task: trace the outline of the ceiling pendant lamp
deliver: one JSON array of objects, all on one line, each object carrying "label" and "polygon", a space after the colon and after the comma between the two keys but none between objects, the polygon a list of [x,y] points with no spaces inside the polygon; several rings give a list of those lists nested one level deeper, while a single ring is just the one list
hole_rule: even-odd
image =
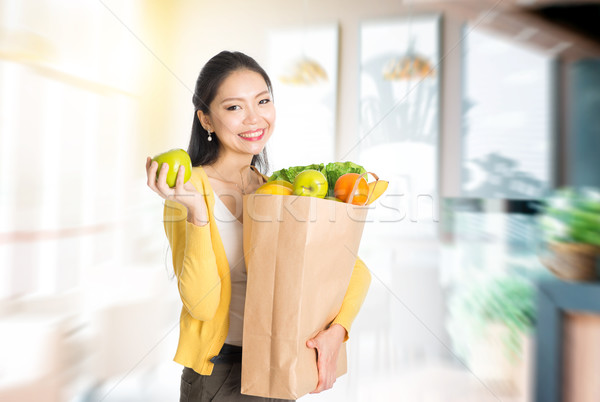
[{"label": "ceiling pendant lamp", "polygon": [[404,55],[390,59],[384,66],[382,72],[384,79],[390,81],[397,81],[419,79],[423,79],[434,75],[435,69],[430,60],[426,57],[415,52],[415,45],[416,39],[412,30],[412,5],[409,4],[408,37],[408,47]]},{"label": "ceiling pendant lamp", "polygon": [[278,77],[282,83],[290,85],[307,86],[315,85],[326,82],[328,81],[328,77],[324,68],[316,61],[303,57],[295,63],[289,70],[289,74]]},{"label": "ceiling pendant lamp", "polygon": [[383,68],[382,74],[384,79],[391,81],[417,79],[421,79],[434,75],[435,70],[430,61],[426,57],[409,53],[401,57],[389,60]]}]

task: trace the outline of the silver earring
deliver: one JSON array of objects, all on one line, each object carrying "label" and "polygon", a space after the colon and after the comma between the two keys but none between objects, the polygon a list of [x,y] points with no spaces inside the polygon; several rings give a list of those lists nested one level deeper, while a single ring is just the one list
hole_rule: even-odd
[{"label": "silver earring", "polygon": [[207,130],[208,134],[208,140],[209,142],[212,141],[211,131],[209,130]]}]

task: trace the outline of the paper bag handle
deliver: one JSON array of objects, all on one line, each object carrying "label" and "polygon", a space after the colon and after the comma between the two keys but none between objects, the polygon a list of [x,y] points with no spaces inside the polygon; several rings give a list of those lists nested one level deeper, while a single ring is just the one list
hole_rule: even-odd
[{"label": "paper bag handle", "polygon": [[[356,179],[356,180],[352,190],[349,194],[347,198],[344,202],[349,203],[351,203],[351,201],[358,187],[360,181],[363,177],[364,176],[366,181],[366,179],[369,174],[373,176],[378,183],[379,179],[379,176],[372,172],[366,172],[362,174]],[[370,192],[366,200],[361,206],[364,206],[368,204],[372,194]]]},{"label": "paper bag handle", "polygon": [[250,170],[254,171],[264,182],[265,184],[268,180],[268,177],[263,174],[253,165],[246,165],[240,170],[240,174],[242,182],[242,188],[244,191],[245,194],[245,186],[243,181],[243,177],[242,173],[245,169],[250,168]]}]

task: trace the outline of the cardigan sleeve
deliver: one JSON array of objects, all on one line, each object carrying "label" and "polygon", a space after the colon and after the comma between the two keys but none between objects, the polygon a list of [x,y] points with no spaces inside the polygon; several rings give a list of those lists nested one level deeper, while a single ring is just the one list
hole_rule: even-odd
[{"label": "cardigan sleeve", "polygon": [[221,284],[211,238],[210,223],[203,226],[197,226],[187,221],[187,210],[183,205],[171,200],[166,200],[164,210],[164,229],[172,251],[174,272],[176,277],[181,300],[188,313],[197,320],[205,321],[213,319],[220,301]]},{"label": "cardigan sleeve", "polygon": [[346,335],[344,340],[348,339],[351,326],[361,307],[366,297],[371,280],[371,275],[368,269],[362,260],[359,257],[356,261],[351,277],[350,282],[342,303],[339,313],[333,321],[332,324],[336,323],[342,325],[346,330]]}]

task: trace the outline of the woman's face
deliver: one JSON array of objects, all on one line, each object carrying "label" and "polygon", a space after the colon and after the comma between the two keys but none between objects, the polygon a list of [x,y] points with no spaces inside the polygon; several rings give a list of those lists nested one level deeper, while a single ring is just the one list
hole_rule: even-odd
[{"label": "woman's face", "polygon": [[261,152],[269,139],[274,128],[275,118],[275,109],[266,82],[260,74],[250,70],[238,70],[231,73],[223,82],[219,88],[215,97],[210,106],[209,126],[219,138],[222,147],[227,151],[255,155]]}]

